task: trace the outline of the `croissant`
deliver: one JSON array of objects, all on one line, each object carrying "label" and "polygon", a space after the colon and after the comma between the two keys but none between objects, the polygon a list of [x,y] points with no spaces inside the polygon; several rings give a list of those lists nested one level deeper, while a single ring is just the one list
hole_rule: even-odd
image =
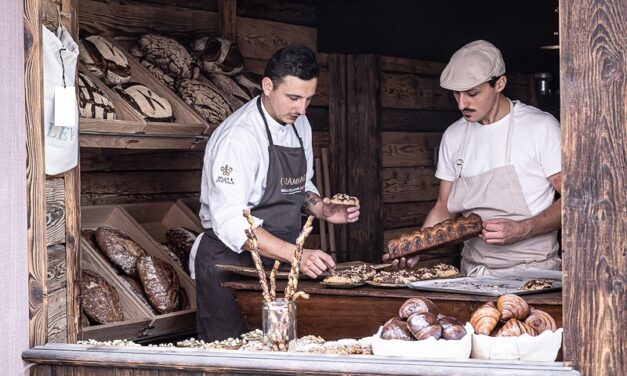
[{"label": "croissant", "polygon": [[501,314],[493,302],[489,302],[484,304],[472,313],[470,320],[470,322],[473,327],[474,331],[478,334],[489,335],[496,326],[499,320]]},{"label": "croissant", "polygon": [[511,337],[520,336],[524,334],[528,334],[531,336],[536,336],[537,334],[533,328],[527,324],[514,318],[510,318],[496,334],[497,337]]},{"label": "croissant", "polygon": [[404,319],[408,319],[412,315],[418,313],[428,312],[436,316],[438,315],[438,311],[435,305],[431,300],[424,298],[411,298],[404,302],[404,303],[399,310],[399,314],[400,318]]},{"label": "croissant", "polygon": [[479,234],[482,229],[482,221],[479,215],[473,213],[466,217],[460,217],[453,221],[449,219],[437,224],[432,227],[428,227],[418,231],[403,234],[397,238],[391,239],[387,244],[387,252],[392,259],[406,256],[417,252],[446,244],[450,244],[463,241]]},{"label": "croissant", "polygon": [[438,322],[442,328],[442,338],[449,340],[458,340],[462,338],[466,335],[466,331],[461,321],[458,320],[452,317],[438,315]]},{"label": "croissant", "polygon": [[501,319],[506,321],[512,318],[515,318],[519,320],[524,320],[529,314],[530,310],[529,306],[526,301],[522,298],[516,295],[512,294],[506,294],[500,296],[497,301],[497,307],[501,314]]},{"label": "croissant", "polygon": [[427,312],[413,314],[413,315],[408,318],[407,323],[408,329],[417,340],[423,340],[433,336],[436,340],[442,337],[442,328],[438,322],[435,315]]},{"label": "croissant", "polygon": [[523,322],[528,325],[532,328],[539,334],[547,330],[554,331],[558,328],[554,320],[549,314],[544,311],[532,308],[529,316]]},{"label": "croissant", "polygon": [[407,328],[407,323],[399,318],[395,317],[389,320],[384,324],[381,335],[381,339],[393,339],[408,340],[412,341],[416,339]]}]

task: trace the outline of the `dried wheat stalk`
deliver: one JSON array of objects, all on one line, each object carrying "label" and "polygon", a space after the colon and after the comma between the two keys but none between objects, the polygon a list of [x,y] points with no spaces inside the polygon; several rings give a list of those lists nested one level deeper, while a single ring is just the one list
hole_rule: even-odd
[{"label": "dried wheat stalk", "polygon": [[277,299],[276,298],[276,278],[278,270],[280,266],[280,262],[277,260],[275,260],[272,271],[271,270],[270,277],[270,295],[273,300]]},{"label": "dried wheat stalk", "polygon": [[265,270],[262,263],[261,258],[257,244],[257,239],[255,234],[253,230],[253,220],[249,210],[244,210],[242,214],[246,217],[251,228],[244,230],[249,240],[251,248],[251,255],[255,265],[258,275],[262,289],[264,300],[269,302],[273,300],[271,297],[270,292],[268,286]]},{"label": "dried wheat stalk", "polygon": [[303,228],[296,241],[297,247],[294,253],[293,258],[291,265],[291,269],[288,278],[288,284],[285,290],[284,299],[289,302],[292,298],[298,286],[298,281],[300,269],[300,263],[303,251],[303,246],[306,239],[313,229],[312,225],[314,218],[313,216],[309,216]]}]

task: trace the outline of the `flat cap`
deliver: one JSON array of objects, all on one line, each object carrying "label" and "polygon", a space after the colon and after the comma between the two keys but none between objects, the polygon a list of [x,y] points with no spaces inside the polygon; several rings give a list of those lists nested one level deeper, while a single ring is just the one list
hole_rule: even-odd
[{"label": "flat cap", "polygon": [[490,43],[483,40],[477,40],[464,46],[454,53],[448,64],[443,71],[440,77],[440,86],[446,89],[456,91],[465,91],[479,85],[505,73],[505,65],[500,50]]}]

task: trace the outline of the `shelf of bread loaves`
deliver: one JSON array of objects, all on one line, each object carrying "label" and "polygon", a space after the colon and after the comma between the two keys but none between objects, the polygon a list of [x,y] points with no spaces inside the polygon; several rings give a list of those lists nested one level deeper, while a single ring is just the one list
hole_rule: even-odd
[{"label": "shelf of bread loaves", "polygon": [[[187,49],[181,42],[169,37],[153,34],[145,34],[135,38],[122,38],[94,35],[83,38],[80,42],[80,68],[81,146],[90,147],[191,149],[203,148],[211,132],[230,114],[260,92],[259,76],[251,73],[241,73],[244,60],[236,45],[225,39],[214,37],[193,38]],[[94,83],[86,82],[85,75]]]},{"label": "shelf of bread loaves", "polygon": [[86,206],[82,208],[82,231],[81,242],[83,253],[81,264],[81,307],[84,339],[106,340],[111,339],[136,339],[195,333],[196,295],[195,284],[182,266],[123,209],[114,205],[100,206]]}]

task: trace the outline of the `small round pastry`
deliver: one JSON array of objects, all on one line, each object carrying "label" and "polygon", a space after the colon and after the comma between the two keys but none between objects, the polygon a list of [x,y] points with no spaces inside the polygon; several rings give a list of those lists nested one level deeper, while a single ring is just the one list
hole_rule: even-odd
[{"label": "small round pastry", "polygon": [[466,335],[466,331],[462,322],[452,317],[438,315],[438,322],[442,328],[442,338],[449,340],[458,340],[462,338]]},{"label": "small round pastry", "polygon": [[428,312],[424,312],[422,313],[417,313],[410,316],[407,321],[407,327],[414,337],[418,340],[423,340],[432,337],[436,339],[440,339],[442,335],[442,329],[435,315]]},{"label": "small round pastry", "polygon": [[341,193],[337,193],[330,199],[330,203],[335,204],[353,206],[359,205],[359,200],[357,197],[346,195],[348,194]]},{"label": "small round pastry", "polygon": [[439,312],[438,311],[435,305],[431,300],[424,298],[411,298],[404,302],[404,303],[399,310],[399,314],[400,318],[404,319],[408,319],[412,314],[427,312],[437,316]]},{"label": "small round pastry", "polygon": [[393,339],[397,339],[404,340],[413,341],[416,339],[412,334],[407,327],[407,323],[398,317],[393,317],[384,324],[381,335],[381,338],[386,340]]},{"label": "small round pastry", "polygon": [[493,330],[496,326],[498,322],[500,317],[500,313],[493,302],[489,302],[484,304],[472,313],[470,320],[470,322],[476,334],[489,335]]},{"label": "small round pastry", "polygon": [[557,326],[553,318],[549,314],[544,311],[532,308],[529,316],[523,322],[531,327],[539,334],[547,330],[553,331],[557,330]]},{"label": "small round pastry", "polygon": [[497,301],[497,307],[501,314],[501,319],[506,321],[512,318],[515,318],[522,321],[529,315],[530,311],[529,305],[527,303],[524,299],[517,295],[511,294],[504,294],[499,297]]}]

